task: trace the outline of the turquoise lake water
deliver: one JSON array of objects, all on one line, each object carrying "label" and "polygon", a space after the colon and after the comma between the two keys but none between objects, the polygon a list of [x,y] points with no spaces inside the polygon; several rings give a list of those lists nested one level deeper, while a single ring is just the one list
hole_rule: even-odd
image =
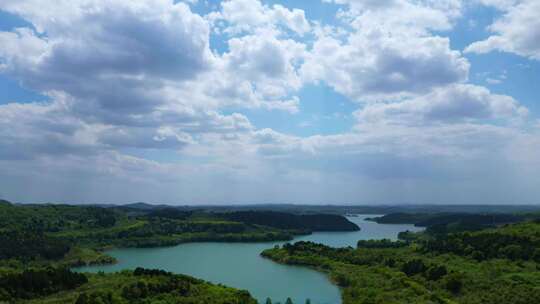
[{"label": "turquoise lake water", "polygon": [[[278,264],[263,258],[259,255],[263,250],[283,242],[270,242],[268,243],[196,243],[184,244],[172,247],[116,249],[106,252],[120,261],[114,265],[96,266],[80,268],[79,271],[98,272],[98,271],[111,272],[139,267],[163,269],[170,272],[186,274],[212,282],[247,290],[262,304],[268,296],[275,302],[284,303],[286,298],[290,297],[295,304],[304,304],[309,297],[312,304],[341,304],[339,289],[329,281],[325,275],[307,268]],[[365,221],[366,217],[374,216],[360,215],[356,217],[349,217],[349,220],[360,226],[361,230],[357,232],[333,232],[329,233],[321,232],[295,238],[294,241],[312,241],[336,247],[355,246],[357,241],[361,239],[379,239],[386,238],[395,240],[399,232],[407,230],[417,231],[422,229],[411,225],[388,225]]]}]

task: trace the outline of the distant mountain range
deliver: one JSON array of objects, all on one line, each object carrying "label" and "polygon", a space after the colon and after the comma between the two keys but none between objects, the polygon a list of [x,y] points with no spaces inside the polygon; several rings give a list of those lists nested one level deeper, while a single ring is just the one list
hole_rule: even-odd
[{"label": "distant mountain range", "polygon": [[[308,214],[322,213],[346,215],[347,214],[375,214],[380,215],[394,213],[454,213],[458,212],[465,213],[515,213],[540,212],[540,205],[483,205],[479,204],[473,205],[439,205],[435,204],[427,205],[414,204],[376,205],[309,205],[287,204],[256,204],[240,205],[236,204],[226,205],[182,205],[156,204],[144,202],[137,202],[120,205],[121,204],[90,204],[93,206],[108,208],[123,208],[130,209],[134,211],[149,211],[157,209],[171,208],[189,211],[197,210],[211,212],[257,211],[271,211]],[[0,199],[0,203],[10,203],[9,201]]]},{"label": "distant mountain range", "polygon": [[453,213],[457,212],[468,213],[512,213],[535,212],[540,212],[540,205],[379,205],[381,206],[371,205],[356,206],[350,205],[306,205],[284,204],[261,204],[239,205],[190,205],[176,206],[164,204],[151,204],[143,202],[138,202],[124,205],[102,205],[100,206],[129,208],[144,211],[156,209],[171,208],[186,210],[200,210],[218,212],[249,211],[274,211],[294,213],[318,213],[339,214],[343,215],[348,214],[385,214],[401,212],[402,213],[437,213],[446,212]]}]

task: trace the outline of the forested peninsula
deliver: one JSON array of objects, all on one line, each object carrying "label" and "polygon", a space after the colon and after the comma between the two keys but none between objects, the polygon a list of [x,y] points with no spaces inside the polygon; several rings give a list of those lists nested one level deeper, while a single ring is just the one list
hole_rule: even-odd
[{"label": "forested peninsula", "polygon": [[299,242],[263,251],[262,256],[284,264],[308,266],[327,274],[342,290],[343,304],[372,303],[406,303],[521,304],[540,303],[540,225],[539,214],[534,214],[532,220],[480,229],[475,224],[473,231],[449,232],[465,218],[456,218],[448,224],[434,223],[437,229],[429,225],[425,232],[414,233],[406,232],[400,233],[400,241],[380,240],[359,241],[356,248],[334,248],[309,242]]}]

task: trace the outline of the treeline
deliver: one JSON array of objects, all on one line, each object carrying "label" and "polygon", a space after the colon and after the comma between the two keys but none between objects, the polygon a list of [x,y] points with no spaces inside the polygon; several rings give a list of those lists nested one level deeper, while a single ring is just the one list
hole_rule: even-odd
[{"label": "treeline", "polygon": [[74,304],[113,304],[136,303],[189,303],[222,304],[232,303],[239,304],[258,304],[248,292],[211,284],[204,281],[187,276],[174,274],[161,270],[138,268],[133,271],[134,272],[109,275],[104,275],[98,278],[100,280],[111,280],[115,279],[121,281],[121,287],[113,289],[103,288],[81,293],[80,292]]},{"label": "treeline", "polygon": [[521,215],[500,213],[485,214],[463,213],[392,213],[382,216],[368,219],[378,223],[385,224],[413,224],[420,227],[427,227],[437,225],[445,225],[460,222],[471,225],[494,225],[519,222],[524,220],[525,216]]},{"label": "treeline", "polygon": [[74,289],[88,282],[87,278],[84,274],[76,273],[64,268],[48,268],[44,269],[35,269],[25,270],[19,273],[9,273],[0,276],[0,301],[12,301],[16,299],[30,299],[49,295],[61,291]]},{"label": "treeline", "polygon": [[[274,302],[269,298],[267,298],[265,302],[265,304],[281,304],[281,302]],[[285,304],[294,304],[293,300],[291,298],[287,298],[284,303]],[[306,299],[304,303],[307,304],[311,304],[311,300],[310,299]],[[300,302],[299,304],[301,304]]]},{"label": "treeline", "polygon": [[[380,255],[378,251],[364,251],[364,254],[360,255],[351,247],[343,248],[336,248],[320,244],[307,241],[301,241],[293,244],[289,243],[284,244],[281,249],[281,253],[286,253],[287,263],[297,264],[297,262],[302,265],[313,266],[317,266],[322,261],[328,258],[345,263],[356,265],[372,265],[385,262],[385,255]],[[273,257],[272,254],[279,251],[268,250],[261,253],[262,257]],[[295,257],[300,257],[300,256],[308,258],[300,258],[298,262]]]},{"label": "treeline", "polygon": [[268,211],[240,211],[236,212],[224,213],[219,216],[227,220],[257,225],[267,226],[282,229],[303,231],[307,232],[316,231],[357,231],[361,229],[355,224],[351,222],[346,218],[340,215],[328,214],[297,214]]},{"label": "treeline", "polygon": [[205,221],[180,221],[167,218],[151,218],[143,225],[124,230],[118,233],[118,238],[133,237],[146,237],[156,235],[164,235],[188,233],[210,232],[213,233],[241,233],[246,231],[247,227],[243,223],[227,222]]},{"label": "treeline", "polygon": [[[462,275],[454,270],[449,270],[443,262],[420,258],[416,257],[409,249],[398,245],[389,245],[385,241],[378,244],[385,244],[378,248],[335,248],[310,242],[298,242],[294,244],[286,244],[281,247],[264,251],[262,255],[275,261],[288,264],[310,266],[328,273],[334,282],[343,289],[344,304],[355,303],[427,303],[431,301],[435,303],[442,303],[450,297],[444,294],[456,294],[460,292],[465,283]],[[426,289],[423,284],[437,288],[436,294]]]},{"label": "treeline", "polygon": [[47,259],[60,259],[72,248],[77,247],[100,248],[108,246],[133,247],[150,247],[175,245],[180,243],[202,241],[245,242],[290,240],[296,234],[308,233],[312,231],[354,231],[360,229],[355,224],[348,221],[345,217],[337,215],[302,215],[277,212],[251,211],[227,213],[210,213],[182,210],[175,208],[158,208],[134,212],[128,208],[104,208],[92,206],[50,205],[13,205],[5,201],[0,206],[0,240],[4,245],[0,250],[0,259],[11,258],[33,259],[39,257]]},{"label": "treeline", "polygon": [[479,261],[496,258],[503,258],[513,260],[533,260],[540,264],[540,224],[531,223],[522,223],[497,229],[493,229],[474,232],[467,232],[439,235],[437,235],[433,238],[423,242],[423,250],[427,252],[447,253],[451,253],[462,256],[468,256]]},{"label": "treeline", "polygon": [[483,214],[461,213],[391,213],[380,217],[369,218],[368,220],[383,224],[413,224],[419,227],[426,227],[426,231],[431,234],[445,234],[457,232],[479,230],[504,224],[523,222],[527,218],[525,215],[507,214],[501,213]]},{"label": "treeline", "polygon": [[193,211],[183,211],[176,208],[158,208],[156,209],[151,211],[148,215],[148,217],[169,218],[167,219],[185,220],[189,218],[189,217],[193,215]]},{"label": "treeline", "polygon": [[357,247],[360,248],[399,248],[403,247],[408,246],[408,243],[404,241],[393,241],[388,239],[384,239],[378,240],[371,239],[369,240],[359,240],[357,243]]},{"label": "treeline", "polygon": [[438,225],[446,225],[459,222],[465,225],[493,226],[503,224],[522,222],[526,218],[520,215],[496,213],[492,214],[479,214],[457,213],[451,214],[435,214],[421,221],[414,223],[416,226],[427,227]]},{"label": "treeline", "polygon": [[4,230],[6,229],[0,231],[0,259],[6,259],[17,258],[25,260],[38,258],[53,259],[53,260],[60,259],[70,250],[70,246],[67,242],[46,236],[41,230]]},{"label": "treeline", "polygon": [[223,234],[202,232],[201,233],[187,234],[182,234],[174,236],[164,236],[156,235],[152,237],[129,237],[115,240],[114,243],[118,246],[125,247],[148,248],[155,247],[172,246],[184,243],[195,242],[229,242],[233,243],[246,242],[260,242],[283,241],[288,241],[293,238],[293,234],[286,232],[277,231],[275,232],[253,231],[255,232],[235,233],[227,233]]},{"label": "treeline", "polygon": [[110,274],[86,274],[76,273],[64,268],[47,268],[43,269],[32,269],[19,272],[4,274],[0,276],[0,303],[17,303],[29,300],[51,303],[100,304],[161,303],[247,304],[258,304],[248,292],[209,283],[198,279],[183,275],[178,275],[160,270],[138,268],[133,271],[126,271]]},{"label": "treeline", "polygon": [[112,245],[122,247],[149,247],[172,246],[182,243],[211,241],[220,242],[254,242],[284,240],[292,240],[293,234],[287,231],[278,230],[259,227],[252,227],[244,223],[208,219],[204,220],[181,220],[157,217],[143,217],[139,216],[133,220],[134,225],[127,225],[114,229],[98,231],[89,230],[85,233],[63,233],[62,238],[74,244],[96,246],[103,246]]},{"label": "treeline", "polygon": [[419,222],[427,219],[434,214],[420,213],[411,213],[397,212],[395,213],[389,213],[385,215],[378,217],[374,217],[366,218],[366,220],[375,222],[381,224],[415,224]]},{"label": "treeline", "polygon": [[173,274],[162,270],[152,269],[136,268],[133,273],[134,276],[139,277],[161,277],[166,279],[155,282],[147,282],[143,280],[140,280],[134,283],[124,286],[121,293],[123,298],[132,301],[143,299],[161,294],[174,292],[181,296],[186,296],[190,290],[192,285],[196,285],[204,282],[187,276]]},{"label": "treeline", "polygon": [[[25,261],[41,259],[50,260],[60,260],[69,252],[83,252],[75,249],[86,248],[97,250],[108,246],[129,247],[147,247],[170,246],[188,242],[214,241],[225,242],[254,242],[291,240],[295,234],[306,233],[312,230],[351,230],[357,227],[340,216],[317,215],[303,216],[281,213],[263,213],[256,212],[229,214],[220,214],[181,210],[174,208],[158,208],[134,212],[128,208],[104,208],[92,206],[48,205],[14,205],[7,202],[1,202],[0,209],[0,260],[15,258]],[[70,263],[83,264],[94,261],[87,261],[87,256],[70,257]]]},{"label": "treeline", "polygon": [[47,232],[57,232],[76,229],[85,229],[106,228],[113,227],[121,216],[116,210],[104,208],[89,206],[53,205],[14,205],[5,203],[0,205],[0,228],[35,230]]}]

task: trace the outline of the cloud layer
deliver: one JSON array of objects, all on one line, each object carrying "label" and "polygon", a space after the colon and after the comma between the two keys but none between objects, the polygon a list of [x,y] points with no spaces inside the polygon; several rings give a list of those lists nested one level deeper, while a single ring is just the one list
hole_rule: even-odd
[{"label": "cloud layer", "polygon": [[[460,21],[465,6],[458,0],[432,1],[398,0],[379,1],[329,0],[324,4],[338,6],[334,24],[308,19],[305,11],[283,5],[269,5],[256,0],[225,0],[202,16],[185,3],[170,0],[148,1],[93,0],[59,1],[45,8],[40,0],[2,1],[0,9],[26,19],[33,27],[0,32],[0,72],[29,89],[47,96],[49,101],[18,100],[0,106],[0,181],[5,187],[0,194],[22,201],[124,202],[142,200],[176,203],[250,203],[286,202],[317,203],[395,203],[404,201],[426,203],[494,203],[533,202],[538,193],[540,161],[533,152],[540,148],[540,126],[527,108],[514,98],[468,82],[471,61],[444,35]],[[311,101],[298,97],[310,85],[326,86],[354,104],[352,128],[339,134],[302,136],[257,126],[250,114],[254,111],[288,117],[302,115],[303,106]],[[504,13],[489,29],[495,34],[486,40],[473,43],[466,51],[481,53],[497,49],[539,60],[534,22],[536,1],[483,1],[485,5],[493,5]],[[211,42],[218,38],[225,47],[218,52]],[[525,19],[527,27],[517,25]]]}]

